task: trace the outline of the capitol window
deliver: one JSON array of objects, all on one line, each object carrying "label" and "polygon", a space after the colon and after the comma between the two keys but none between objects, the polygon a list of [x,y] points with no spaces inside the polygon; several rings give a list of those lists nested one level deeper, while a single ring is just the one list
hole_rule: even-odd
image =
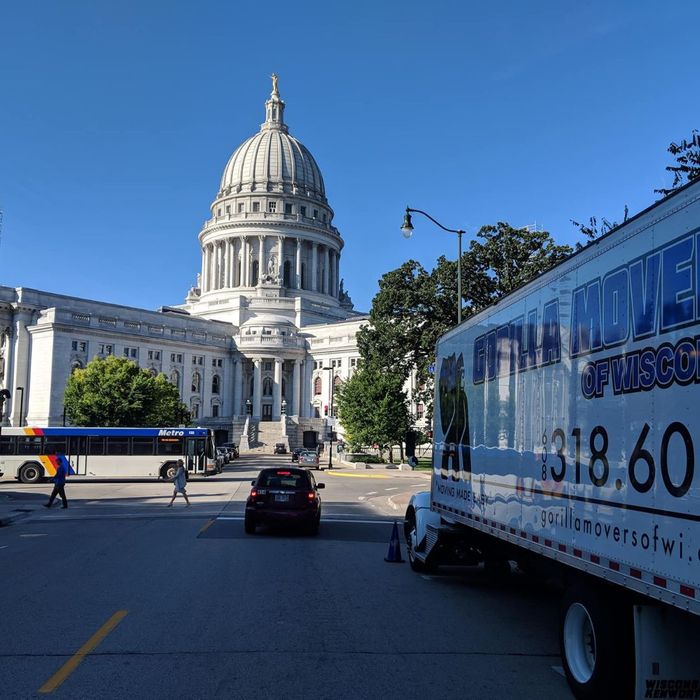
[{"label": "capitol window", "polygon": [[285,203],[285,214],[292,214],[293,212],[293,205],[290,203]]},{"label": "capitol window", "polygon": [[306,217],[307,210],[306,206],[300,206],[300,213],[302,217]]},{"label": "capitol window", "polygon": [[218,417],[219,415],[219,405],[215,403],[213,404],[212,405],[212,417]]},{"label": "capitol window", "polygon": [[87,350],[87,342],[85,341],[79,341],[73,340],[71,346],[73,351],[86,352]]},{"label": "capitol window", "polygon": [[110,355],[114,354],[113,353],[113,345],[109,344],[100,344],[99,347],[99,351],[98,349],[99,354]]},{"label": "capitol window", "polygon": [[161,358],[161,352],[156,350],[149,350],[148,353],[148,359],[150,360],[154,360],[159,361]]},{"label": "capitol window", "polygon": [[317,377],[314,381],[314,395],[320,395],[322,392],[322,381],[320,377]]},{"label": "capitol window", "polygon": [[253,206],[252,211],[255,212],[259,212],[260,210],[260,203],[256,201],[257,202],[253,202]]},{"label": "capitol window", "polygon": [[245,211],[245,207],[244,203],[239,203],[238,206],[238,213],[242,213]]},{"label": "capitol window", "polygon": [[134,347],[127,347],[125,346],[123,350],[123,356],[129,358],[136,359],[138,356],[138,349]]},{"label": "capitol window", "polygon": [[268,212],[271,213],[276,213],[277,203],[276,201],[271,201],[269,202],[268,203]]}]

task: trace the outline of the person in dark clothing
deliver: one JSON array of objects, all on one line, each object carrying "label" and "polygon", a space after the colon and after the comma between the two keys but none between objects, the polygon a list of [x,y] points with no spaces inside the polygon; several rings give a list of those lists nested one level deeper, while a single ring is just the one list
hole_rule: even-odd
[{"label": "person in dark clothing", "polygon": [[59,460],[56,473],[53,479],[54,486],[48,502],[43,506],[50,509],[57,495],[60,495],[63,504],[62,507],[67,508],[68,504],[65,492],[65,484],[68,473],[68,470],[64,460]]}]

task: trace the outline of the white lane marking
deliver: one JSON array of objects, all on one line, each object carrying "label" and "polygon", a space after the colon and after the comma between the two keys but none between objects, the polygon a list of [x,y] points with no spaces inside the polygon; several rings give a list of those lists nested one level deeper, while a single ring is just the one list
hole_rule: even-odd
[{"label": "white lane marking", "polygon": [[368,496],[375,495],[379,492],[368,492],[367,494]]},{"label": "white lane marking", "polygon": [[39,537],[46,536],[49,534],[47,533],[33,533],[29,534],[21,534],[18,536],[23,537]]},{"label": "white lane marking", "polygon": [[8,546],[6,545],[2,545],[4,546],[0,546],[0,549],[8,548]]},{"label": "white lane marking", "polygon": [[358,499],[359,501],[363,501],[365,500],[365,496],[359,496]]},{"label": "white lane marking", "polygon": [[398,490],[399,487],[391,487],[384,489],[387,491]]}]

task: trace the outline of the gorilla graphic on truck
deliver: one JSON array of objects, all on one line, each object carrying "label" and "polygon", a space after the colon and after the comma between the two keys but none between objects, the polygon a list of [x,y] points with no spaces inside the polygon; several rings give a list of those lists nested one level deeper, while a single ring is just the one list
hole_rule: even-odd
[{"label": "gorilla graphic on truck", "polygon": [[462,353],[458,355],[454,353],[442,359],[438,384],[438,400],[442,440],[440,444],[440,476],[446,479],[451,475],[454,480],[468,479],[471,473],[471,458],[469,442],[469,430],[467,396],[464,390],[464,365]]}]

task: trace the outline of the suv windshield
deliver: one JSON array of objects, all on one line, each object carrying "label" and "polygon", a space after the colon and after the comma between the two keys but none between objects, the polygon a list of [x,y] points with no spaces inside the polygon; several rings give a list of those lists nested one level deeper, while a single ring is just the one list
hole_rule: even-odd
[{"label": "suv windshield", "polygon": [[273,470],[260,473],[258,479],[257,488],[293,488],[306,489],[310,488],[310,482],[307,474],[303,472],[294,472],[287,470]]}]

